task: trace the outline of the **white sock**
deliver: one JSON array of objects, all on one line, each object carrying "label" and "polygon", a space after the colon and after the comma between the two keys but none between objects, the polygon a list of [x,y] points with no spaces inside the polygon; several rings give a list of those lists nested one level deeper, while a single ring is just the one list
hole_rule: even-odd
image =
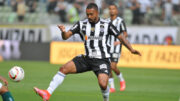
[{"label": "white sock", "polygon": [[109,82],[110,88],[115,88],[114,81],[114,79],[113,78],[109,78]]},{"label": "white sock", "polygon": [[106,90],[101,90],[103,97],[104,101],[109,101],[109,87],[108,85]]},{"label": "white sock", "polygon": [[49,86],[47,90],[51,95],[57,87],[61,84],[62,84],[63,81],[66,75],[60,72],[59,72],[53,77],[52,81],[51,81]]},{"label": "white sock", "polygon": [[118,75],[117,75],[120,81],[124,81],[123,74],[121,73]]},{"label": "white sock", "polygon": [[2,87],[2,83],[0,81],[0,90]]}]

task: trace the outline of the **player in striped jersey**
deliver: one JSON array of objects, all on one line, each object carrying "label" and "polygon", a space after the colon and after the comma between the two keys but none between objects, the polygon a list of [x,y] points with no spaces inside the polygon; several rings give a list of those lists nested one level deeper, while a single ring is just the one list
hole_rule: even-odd
[{"label": "player in striped jersey", "polygon": [[[109,81],[110,87],[110,91],[111,93],[115,92],[115,88],[113,76],[112,72],[113,70],[119,79],[120,83],[120,91],[124,91],[126,87],[125,81],[123,77],[122,72],[117,68],[117,64],[121,54],[122,45],[119,41],[119,39],[112,35],[110,35],[109,39],[108,43],[109,42],[111,46],[110,50],[111,58],[111,71]],[[109,4],[109,12],[110,18],[107,20],[109,21],[115,26],[120,33],[123,33],[124,36],[127,37],[127,33],[126,26],[122,18],[118,17],[118,9],[116,5],[115,4],[111,4],[110,6]]]},{"label": "player in striped jersey", "polygon": [[47,90],[43,90],[39,89],[36,87],[34,87],[35,92],[40,95],[43,99],[44,101],[48,101],[51,95],[54,91],[63,81],[66,75],[71,74],[81,73],[83,72],[92,71],[96,74],[98,81],[103,97],[103,101],[109,101],[109,91],[108,82],[110,70],[110,59],[109,48],[110,48],[107,42],[108,40],[109,35],[111,34],[119,38],[124,45],[134,54],[141,55],[139,51],[133,49],[130,44],[125,38],[113,25],[113,24],[106,21],[100,18],[99,19],[99,14],[97,5],[94,3],[89,3],[86,9],[87,19],[83,20],[84,21],[79,21],[68,31],[66,31],[64,26],[62,25],[58,25],[58,26],[62,33],[62,38],[65,40],[75,34],[79,34],[84,41],[85,51],[86,54],[77,56],[75,58],[68,62],[59,69],[58,73],[54,76],[52,81],[51,81],[49,86]]}]

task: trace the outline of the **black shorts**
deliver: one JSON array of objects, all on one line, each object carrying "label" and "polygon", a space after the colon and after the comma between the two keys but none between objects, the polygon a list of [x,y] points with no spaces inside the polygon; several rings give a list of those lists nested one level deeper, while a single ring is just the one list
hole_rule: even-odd
[{"label": "black shorts", "polygon": [[121,54],[119,53],[113,53],[109,54],[111,55],[111,62],[115,62],[118,63],[119,59]]},{"label": "black shorts", "polygon": [[81,73],[83,72],[90,71],[92,70],[96,75],[97,76],[99,75],[97,74],[104,73],[108,75],[110,74],[110,59],[108,58],[101,59],[91,58],[88,57],[83,55],[78,55],[80,56],[76,56],[73,60],[74,64],[75,63],[77,71],[77,73]]}]

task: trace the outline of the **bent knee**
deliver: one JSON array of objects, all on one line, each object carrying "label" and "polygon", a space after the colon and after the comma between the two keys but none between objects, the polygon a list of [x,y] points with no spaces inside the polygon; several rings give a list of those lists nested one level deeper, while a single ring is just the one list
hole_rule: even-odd
[{"label": "bent knee", "polygon": [[65,67],[66,66],[61,66],[63,67],[60,67],[59,71],[64,74],[66,75],[72,72],[71,71],[70,69]]},{"label": "bent knee", "polygon": [[67,74],[67,69],[63,66],[61,67],[60,67],[59,71],[64,74]]}]

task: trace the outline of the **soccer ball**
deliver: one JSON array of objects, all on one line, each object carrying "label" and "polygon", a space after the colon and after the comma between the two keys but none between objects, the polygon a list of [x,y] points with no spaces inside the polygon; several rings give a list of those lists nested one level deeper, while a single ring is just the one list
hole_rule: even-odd
[{"label": "soccer ball", "polygon": [[14,82],[18,82],[21,81],[24,77],[24,73],[25,75],[23,68],[22,68],[18,66],[16,66],[12,67],[9,71],[8,74],[11,80],[16,81]]}]

